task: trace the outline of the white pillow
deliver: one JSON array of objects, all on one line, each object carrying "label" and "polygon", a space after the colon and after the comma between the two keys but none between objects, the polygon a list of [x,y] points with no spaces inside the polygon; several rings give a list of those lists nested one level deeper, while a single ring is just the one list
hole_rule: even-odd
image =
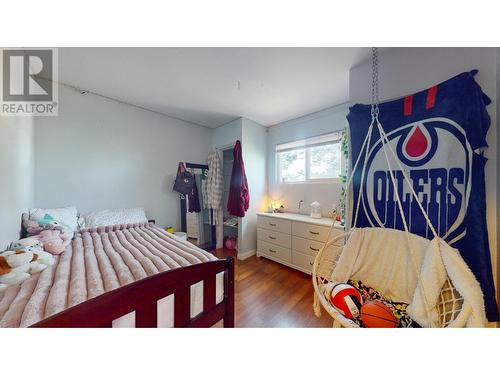
[{"label": "white pillow", "polygon": [[74,206],[67,206],[69,207],[55,208],[31,208],[29,211],[29,219],[36,221],[43,219],[46,214],[50,215],[53,219],[69,227],[73,232],[77,230],[78,224],[78,217],[77,208]]},{"label": "white pillow", "polygon": [[80,228],[94,228],[111,225],[143,223],[148,221],[144,208],[129,208],[127,209],[120,209],[106,210],[88,213],[89,214],[82,215],[83,223],[83,227]]}]

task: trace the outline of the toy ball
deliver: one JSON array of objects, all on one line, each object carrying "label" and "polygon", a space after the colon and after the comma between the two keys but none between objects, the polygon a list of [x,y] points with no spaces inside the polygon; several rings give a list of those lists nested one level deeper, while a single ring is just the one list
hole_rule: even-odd
[{"label": "toy ball", "polygon": [[395,328],[399,326],[399,321],[394,315],[390,308],[382,303],[378,301],[367,301],[361,308],[361,319],[365,327],[370,328]]},{"label": "toy ball", "polygon": [[349,284],[342,283],[334,286],[331,292],[330,297],[330,301],[334,307],[340,311],[344,316],[350,319],[353,319],[359,316],[362,303],[362,298],[358,290]]}]

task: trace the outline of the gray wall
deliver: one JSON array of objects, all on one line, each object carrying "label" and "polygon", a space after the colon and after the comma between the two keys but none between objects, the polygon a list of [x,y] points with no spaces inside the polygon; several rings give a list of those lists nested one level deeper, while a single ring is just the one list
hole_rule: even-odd
[{"label": "gray wall", "polygon": [[250,202],[248,210],[243,221],[241,219],[240,242],[238,252],[239,257],[245,257],[244,253],[249,253],[256,250],[257,244],[257,212],[266,212],[267,204],[266,158],[266,141],[267,133],[266,128],[243,117],[242,136],[242,149],[249,190]]},{"label": "gray wall", "polygon": [[242,125],[243,119],[239,118],[228,123],[218,127],[212,130],[211,138],[212,140],[212,146],[216,149],[222,150],[232,148],[237,139],[241,141],[242,135]]},{"label": "gray wall", "polygon": [[[21,214],[29,209],[33,204],[34,185],[33,132],[33,118],[26,116],[0,116],[0,252],[11,242],[18,239],[21,226]],[[2,77],[0,77],[0,87],[2,87]]]},{"label": "gray wall", "polygon": [[[244,218],[240,218],[238,232],[238,257],[243,258],[255,252],[256,248],[256,238],[257,218],[256,213],[266,211],[267,201],[266,158],[266,143],[267,133],[266,128],[252,121],[245,118],[239,118],[231,122],[213,130],[212,137],[212,146],[220,151],[227,149],[232,149],[236,140],[240,140],[242,146],[242,150],[249,187],[250,197],[250,206]],[[218,247],[222,246],[223,228],[220,224],[217,230]],[[223,203],[224,211],[227,206],[227,197],[225,197]],[[222,223],[222,212],[219,217]]]},{"label": "gray wall", "polygon": [[67,205],[76,205],[79,211],[84,213],[108,208],[145,207],[149,218],[154,218],[161,226],[172,225],[178,229],[180,222],[180,215],[178,194],[172,192],[173,180],[179,161],[205,163],[212,133],[209,129],[97,96],[90,93],[83,95],[64,85],[59,85],[59,117],[37,117],[35,124],[35,205],[42,207],[55,207]]},{"label": "gray wall", "polygon": [[11,242],[19,238],[21,218],[21,214],[33,205],[33,118],[29,117],[10,117],[0,116],[0,174],[1,178],[0,183],[0,252]]}]

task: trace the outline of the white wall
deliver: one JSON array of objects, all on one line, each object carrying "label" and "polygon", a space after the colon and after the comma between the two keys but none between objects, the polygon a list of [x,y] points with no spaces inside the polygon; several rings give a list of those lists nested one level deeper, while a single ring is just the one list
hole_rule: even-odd
[{"label": "white wall", "polygon": [[10,242],[18,239],[21,226],[21,214],[33,205],[33,170],[34,166],[33,161],[33,118],[20,116],[12,117],[0,116],[0,174],[1,178],[0,183],[0,251],[4,249]]},{"label": "white wall", "polygon": [[[21,213],[26,212],[32,206],[34,197],[34,172],[33,141],[33,117],[25,116],[0,116],[0,252],[11,242],[19,238],[21,226]],[[2,77],[0,77],[0,87],[2,87]]]},{"label": "white wall", "polygon": [[59,85],[59,117],[38,117],[35,121],[35,179],[36,183],[35,206],[54,207],[74,204],[82,213],[109,208],[145,207],[149,218],[155,219],[160,226],[171,225],[180,228],[180,215],[178,194],[171,191],[178,161],[205,163],[210,144],[211,130],[206,128],[90,94],[83,95],[64,85]]},{"label": "white wall", "polygon": [[212,130],[211,139],[212,139],[211,144],[214,148],[221,150],[232,148],[237,140],[241,141],[242,135],[243,118],[239,118]]},{"label": "white wall", "polygon": [[[220,151],[233,148],[236,140],[240,140],[242,146],[242,150],[249,187],[250,199],[250,203],[249,208],[244,218],[240,218],[238,232],[238,258],[244,258],[252,253],[256,248],[256,244],[257,212],[265,211],[267,205],[266,192],[267,194],[266,177],[266,139],[267,135],[266,128],[256,123],[245,118],[239,118],[212,131],[212,146]],[[222,247],[223,229],[221,225],[217,229],[217,247]],[[226,207],[227,203],[225,200],[222,205]],[[219,216],[222,222],[222,211]]]},{"label": "white wall", "polygon": [[[497,184],[497,112],[497,68],[497,50],[493,48],[396,48],[383,51],[379,58],[380,99],[385,100],[410,94],[428,88],[457,74],[474,69],[479,69],[479,73],[475,77],[485,93],[491,98],[492,102],[487,108],[492,120],[487,139],[489,147],[485,154],[489,160],[486,165],[486,186],[487,208],[488,231],[493,262],[493,269],[496,283],[497,267]],[[349,87],[351,104],[360,103],[369,103],[371,96],[371,62],[367,62],[350,70],[350,82]]]},{"label": "white wall", "polygon": [[268,194],[270,200],[278,201],[283,204],[287,212],[298,212],[298,203],[301,199],[304,201],[301,205],[300,213],[308,214],[310,211],[310,204],[315,200],[321,203],[324,217],[332,212],[332,206],[338,204],[341,191],[341,183],[314,183],[292,184],[279,184],[277,181],[275,150],[276,145],[301,139],[328,133],[347,127],[347,123],[346,116],[348,112],[348,106],[344,104],[333,107],[302,117],[272,126],[268,130],[267,156]]},{"label": "white wall", "polygon": [[266,169],[266,148],[267,128],[245,118],[242,118],[242,150],[250,196],[250,201],[249,208],[245,216],[244,220],[241,220],[240,239],[238,253],[238,257],[245,257],[245,254],[256,250],[257,244],[257,212],[266,212],[267,206],[267,192]]}]

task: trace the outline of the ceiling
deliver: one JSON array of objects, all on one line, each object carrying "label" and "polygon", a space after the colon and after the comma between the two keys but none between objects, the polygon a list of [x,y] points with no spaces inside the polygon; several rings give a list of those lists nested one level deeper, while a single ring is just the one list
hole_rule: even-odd
[{"label": "ceiling", "polygon": [[265,126],[272,125],[348,101],[348,85],[349,69],[370,57],[370,48],[59,48],[59,82],[71,85],[125,102],[204,126],[214,128],[243,116]]}]

